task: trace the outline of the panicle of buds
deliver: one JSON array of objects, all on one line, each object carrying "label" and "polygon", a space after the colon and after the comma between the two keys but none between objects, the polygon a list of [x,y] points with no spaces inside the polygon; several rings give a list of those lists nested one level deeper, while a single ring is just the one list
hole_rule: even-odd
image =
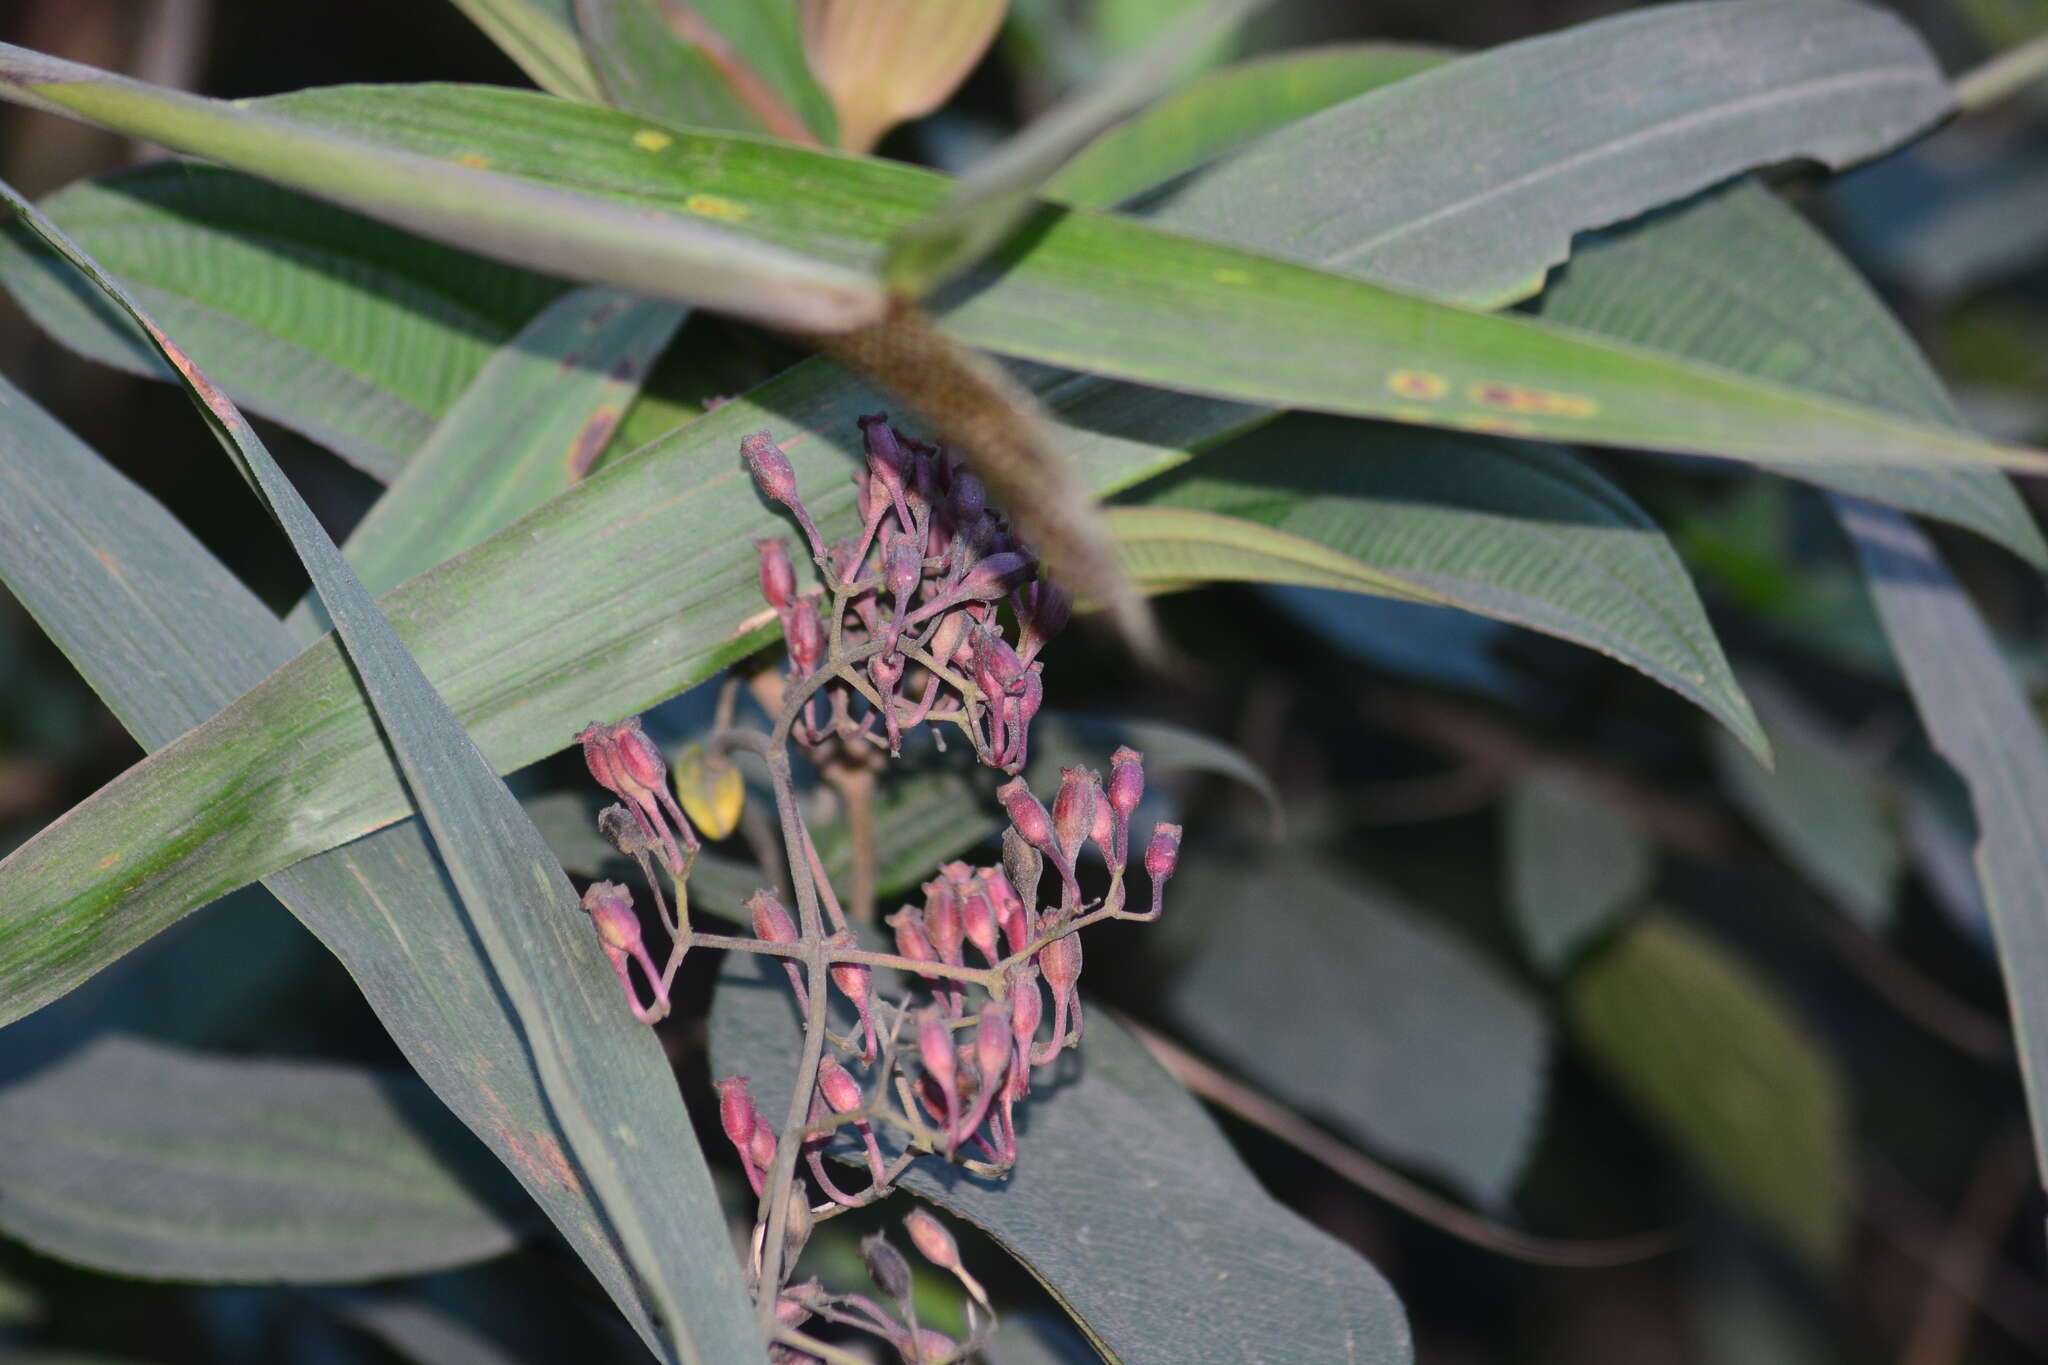
[{"label": "panicle of buds", "polygon": [[639,717],[629,717],[611,726],[593,722],[575,737],[582,745],[586,765],[594,779],[624,803],[651,845],[659,851],[670,872],[679,878],[686,873],[689,859],[701,845],[697,835],[670,791],[666,762],[657,746],[644,732]]},{"label": "panicle of buds", "polygon": [[[866,461],[855,482],[862,524],[857,535],[827,547],[800,499],[791,462],[766,432],[745,438],[741,452],[763,496],[789,509],[806,535],[824,579],[828,617],[820,620],[817,601],[796,591],[794,574],[780,541],[760,540],[762,593],[783,624],[793,684],[812,683],[824,663],[829,641],[836,638],[846,660],[865,662],[870,689],[840,675],[815,681],[827,704],[801,708],[794,736],[815,757],[828,748],[881,744],[896,753],[905,734],[937,715],[961,725],[983,763],[1014,774],[1026,762],[1029,729],[1044,693],[1034,657],[1071,613],[1068,598],[1039,577],[1037,560],[988,504],[985,486],[944,450],[911,439],[879,413],[859,418]],[[1008,594],[1015,605],[1024,655],[1004,639],[995,606]]]}]

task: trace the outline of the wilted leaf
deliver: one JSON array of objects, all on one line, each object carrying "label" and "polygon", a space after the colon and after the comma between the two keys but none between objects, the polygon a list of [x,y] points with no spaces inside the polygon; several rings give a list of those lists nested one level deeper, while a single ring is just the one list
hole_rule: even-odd
[{"label": "wilted leaf", "polygon": [[[1000,28],[1008,0],[797,0],[809,65],[837,109],[839,147],[866,153],[896,124],[934,112],[970,73]],[[917,62],[903,63],[901,53],[916,51]]]}]

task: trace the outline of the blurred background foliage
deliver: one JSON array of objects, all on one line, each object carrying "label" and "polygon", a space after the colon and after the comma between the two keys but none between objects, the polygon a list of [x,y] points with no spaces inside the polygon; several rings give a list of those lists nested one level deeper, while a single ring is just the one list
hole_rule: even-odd
[{"label": "blurred background foliage", "polygon": [[[1220,588],[1161,600],[1163,624],[1188,666],[1142,678],[1085,632],[1054,646],[1054,707],[1168,721],[1234,745],[1283,793],[1279,820],[1250,784],[1206,771],[1173,785],[1192,853],[1161,931],[1091,939],[1092,991],[1271,1102],[1225,1104],[1225,1127],[1269,1189],[1380,1266],[1407,1304],[1422,1363],[1802,1365],[1873,1360],[1932,1365],[2048,1359],[2043,1217],[1960,787],[1922,739],[1839,530],[1807,487],[1698,460],[1589,457],[1671,533],[1776,747],[1774,774],[1672,693],[1595,654],[1467,614],[1309,589]],[[627,1358],[574,1257],[539,1237],[488,1264],[363,1291],[183,1287],[98,1275],[0,1243],[0,1359],[182,1361]],[[1878,284],[1981,432],[2036,444],[2048,439],[2048,91],[2038,89],[1831,182],[1781,186]],[[229,98],[345,81],[524,81],[454,7],[417,0],[15,0],[0,9],[0,39]],[[0,1077],[20,1076],[106,1029],[235,1053],[400,1061],[338,965],[261,889],[223,900],[0,1039]],[[304,589],[291,554],[174,389],[110,372],[62,350],[0,301],[0,368],[157,497],[280,611]],[[955,167],[1170,19],[1177,0],[1018,0],[1000,40],[947,109],[889,134],[882,154]],[[13,847],[141,756],[32,621],[0,593],[0,849]],[[1366,36],[1483,47],[1629,7],[1578,0],[1283,0],[1200,62]],[[2048,685],[2040,575],[1987,541],[1932,527],[2038,698]],[[78,124],[10,107],[0,114],[0,176],[36,195],[152,153]],[[2048,0],[1924,0],[1897,6],[1955,70],[2048,29]],[[271,447],[338,540],[378,493],[374,481],[293,433],[265,424]],[[684,381],[707,396],[772,373],[781,355],[701,316],[687,354],[718,359]],[[1014,1270],[1001,1361],[1090,1358]],[[1549,1264],[1643,1232],[1670,1236],[1662,1252],[1599,1268]],[[702,980],[697,1011],[664,1030],[686,1078],[702,1081]],[[705,698],[688,693],[653,719],[672,744],[704,724]],[[559,760],[521,776],[525,795],[577,784]],[[958,1313],[934,1282],[928,1322]],[[850,1236],[824,1249],[853,1264]]]}]

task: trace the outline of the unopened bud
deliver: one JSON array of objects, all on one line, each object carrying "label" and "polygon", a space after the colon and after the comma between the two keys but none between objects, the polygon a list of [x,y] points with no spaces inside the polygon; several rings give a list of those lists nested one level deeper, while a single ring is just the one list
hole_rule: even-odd
[{"label": "unopened bud", "polygon": [[667,763],[658,746],[645,733],[639,717],[633,716],[620,721],[612,730],[618,769],[633,783],[649,791],[663,789],[667,782]]},{"label": "unopened bud", "polygon": [[1027,589],[1028,603],[1018,610],[1021,628],[1020,653],[1026,662],[1033,660],[1046,644],[1064,628],[1071,616],[1072,599],[1063,589],[1041,577]]},{"label": "unopened bud", "polygon": [[906,906],[885,919],[894,932],[898,955],[920,962],[936,962],[941,961],[925,930],[923,913],[913,907]]},{"label": "unopened bud", "polygon": [[780,537],[757,539],[754,543],[759,553],[759,580],[763,597],[771,607],[780,610],[793,598],[796,590],[796,579],[786,540]]},{"label": "unopened bud", "polygon": [[1141,753],[1127,746],[1117,748],[1111,759],[1111,771],[1107,791],[1109,803],[1126,821],[1142,800],[1144,789],[1144,778]]},{"label": "unopened bud", "polygon": [[1050,850],[1053,845],[1053,830],[1051,821],[1045,809],[1022,778],[1017,778],[999,788],[997,794],[1014,829],[1030,846],[1042,852]]},{"label": "unopened bud", "polygon": [[1024,908],[1027,927],[1036,909],[1043,862],[1042,854],[1014,828],[1005,829],[1002,838],[1002,862],[1007,881],[1015,891]]},{"label": "unopened bud", "polygon": [[943,1018],[936,1009],[928,1007],[919,1012],[917,1020],[919,1053],[925,1070],[949,1101],[955,1092],[956,1058],[950,1032]]},{"label": "unopened bud", "polygon": [[906,1259],[880,1232],[863,1238],[860,1246],[861,1256],[875,1285],[888,1297],[900,1301],[908,1299],[912,1288],[912,1274]]},{"label": "unopened bud", "polygon": [[1070,866],[1094,828],[1099,778],[1091,771],[1078,766],[1062,769],[1062,782],[1052,809],[1053,830],[1061,853]]},{"label": "unopened bud", "polygon": [[752,917],[752,924],[756,937],[769,942],[787,943],[796,941],[798,937],[796,925],[777,897],[770,891],[763,889],[756,892],[744,903]]},{"label": "unopened bud", "polygon": [[987,887],[978,881],[961,893],[961,919],[965,938],[993,965],[1000,957],[1000,933],[997,907]]},{"label": "unopened bud", "polygon": [[923,577],[923,559],[921,547],[908,535],[891,540],[885,560],[884,586],[896,600],[899,613],[909,610],[910,599],[917,589]]},{"label": "unopened bud", "polygon": [[975,1043],[975,1061],[982,1089],[992,1094],[1003,1082],[1011,1047],[1009,1011],[999,1004],[991,1002],[982,1007],[977,1027]]},{"label": "unopened bud", "polygon": [[1034,1038],[1043,1017],[1043,999],[1035,976],[1019,976],[1011,986],[1011,1031],[1013,1040],[1019,1047],[1028,1049]]},{"label": "unopened bud", "polygon": [[924,885],[926,904],[923,920],[925,932],[940,961],[958,966],[962,960],[961,946],[964,940],[964,929],[957,891],[948,879],[942,878]]},{"label": "unopened bud", "polygon": [[956,1269],[960,1263],[956,1240],[947,1228],[926,1210],[920,1208],[912,1211],[902,1222],[918,1252],[935,1266],[950,1271]]},{"label": "unopened bud", "polygon": [[608,881],[592,883],[583,897],[583,907],[593,921],[604,949],[616,959],[619,955],[636,953],[642,948],[642,938],[630,891],[623,885]]},{"label": "unopened bud", "polygon": [[826,646],[823,624],[815,605],[803,598],[791,601],[785,616],[785,634],[792,666],[798,676],[805,676],[816,670],[823,658]]},{"label": "unopened bud", "polygon": [[827,1055],[821,1059],[818,1071],[818,1087],[826,1101],[836,1113],[845,1114],[859,1110],[865,1101],[860,1085],[833,1056]]},{"label": "unopened bud", "polygon": [[910,1365],[934,1365],[938,1362],[958,1360],[962,1345],[951,1337],[935,1329],[921,1327],[916,1334],[916,1341],[908,1358]]},{"label": "unopened bud", "polygon": [[1025,577],[1030,570],[1030,563],[1021,553],[1003,552],[984,557],[964,576],[955,591],[957,597],[968,600],[993,601],[1001,597]]},{"label": "unopened bud", "polygon": [[897,434],[889,424],[886,412],[857,417],[857,424],[863,432],[865,449],[870,469],[889,487],[900,490],[904,473],[909,466],[910,456],[900,445]]},{"label": "unopened bud", "polygon": [[758,487],[771,500],[794,508],[797,501],[797,488],[795,475],[786,455],[765,431],[746,436],[742,441],[741,452]]},{"label": "unopened bud", "polygon": [[746,1155],[758,1118],[749,1090],[749,1078],[743,1075],[735,1075],[717,1082],[714,1087],[718,1092],[721,1125],[728,1139],[742,1155]]},{"label": "unopened bud", "polygon": [[1047,944],[1038,954],[1038,962],[1045,980],[1054,992],[1056,999],[1073,992],[1082,970],[1082,952],[1079,933],[1070,932]]},{"label": "unopened bud", "polygon": [[1161,823],[1155,826],[1145,857],[1146,872],[1155,884],[1164,882],[1172,876],[1177,868],[1179,850],[1183,828],[1176,824]]},{"label": "unopened bud", "polygon": [[1033,929],[1022,901],[1003,872],[994,868],[983,868],[976,875],[995,910],[996,920],[1012,952],[1021,951],[1029,941]]},{"label": "unopened bud", "polygon": [[751,1160],[764,1172],[774,1164],[777,1147],[776,1138],[771,1128],[757,1117],[755,1126],[749,1140],[748,1153]]},{"label": "unopened bud", "polygon": [[581,744],[586,765],[592,777],[603,788],[620,793],[620,777],[614,756],[614,748],[610,728],[593,721],[575,736]]},{"label": "unopened bud", "polygon": [[601,811],[598,817],[598,827],[602,836],[623,854],[633,858],[652,851],[652,844],[640,823],[625,806],[614,804]]}]

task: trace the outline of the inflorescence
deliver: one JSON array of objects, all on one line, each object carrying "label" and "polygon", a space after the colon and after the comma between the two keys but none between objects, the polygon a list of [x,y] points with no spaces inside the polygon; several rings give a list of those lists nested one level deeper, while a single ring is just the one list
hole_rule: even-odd
[{"label": "inflorescence", "polygon": [[[1155,920],[1178,859],[1180,827],[1155,824],[1142,859],[1150,889],[1142,910],[1126,905],[1132,818],[1145,792],[1141,755],[1127,747],[1112,755],[1108,783],[1089,768],[1066,768],[1049,811],[1020,776],[997,790],[1008,820],[999,865],[944,864],[920,898],[887,917],[896,952],[861,948],[800,813],[787,750],[793,740],[815,759],[847,746],[898,750],[906,731],[948,721],[967,735],[982,763],[1013,775],[1025,765],[1030,725],[1043,697],[1039,653],[1070,611],[957,458],[897,431],[883,416],[861,417],[867,469],[858,477],[860,534],[827,546],[800,499],[790,461],[765,433],[746,438],[741,452],[763,494],[787,508],[806,538],[823,587],[800,593],[785,540],[759,541],[761,592],[782,622],[789,664],[772,733],[727,725],[711,738],[714,754],[752,752],[768,766],[797,912],[766,888],[747,899],[752,938],[707,934],[690,928],[686,880],[701,841],[671,792],[665,760],[634,718],[580,735],[592,777],[620,799],[598,821],[607,838],[640,865],[672,945],[660,968],[645,945],[630,890],[612,881],[593,884],[583,901],[636,1016],[649,1024],[667,1015],[675,973],[691,945],[779,956],[805,1023],[798,1093],[780,1126],[760,1113],[744,1075],[718,1081],[720,1123],[759,1202],[749,1270],[774,1360],[806,1365],[825,1360],[833,1349],[804,1330],[813,1318],[879,1336],[909,1365],[943,1365],[979,1350],[993,1321],[983,1289],[962,1266],[951,1235],[923,1209],[904,1220],[914,1247],[968,1290],[970,1337],[964,1344],[916,1323],[907,1261],[879,1234],[862,1243],[868,1271],[894,1311],[866,1295],[828,1292],[816,1279],[791,1284],[789,1273],[817,1222],[880,1200],[919,1157],[945,1159],[984,1177],[1006,1177],[1018,1159],[1016,1108],[1030,1093],[1033,1071],[1082,1041],[1080,929],[1106,919]],[[1107,887],[1092,897],[1082,888],[1081,857],[1091,844],[1107,866]],[[865,1169],[853,1190],[832,1175],[827,1152],[843,1134],[854,1144],[834,1154]],[[829,1028],[829,996],[849,1002],[854,1022],[843,1037]],[[1007,596],[1019,626],[1016,645],[1007,640],[998,608]],[[885,993],[876,970],[895,971],[901,993]]]}]

